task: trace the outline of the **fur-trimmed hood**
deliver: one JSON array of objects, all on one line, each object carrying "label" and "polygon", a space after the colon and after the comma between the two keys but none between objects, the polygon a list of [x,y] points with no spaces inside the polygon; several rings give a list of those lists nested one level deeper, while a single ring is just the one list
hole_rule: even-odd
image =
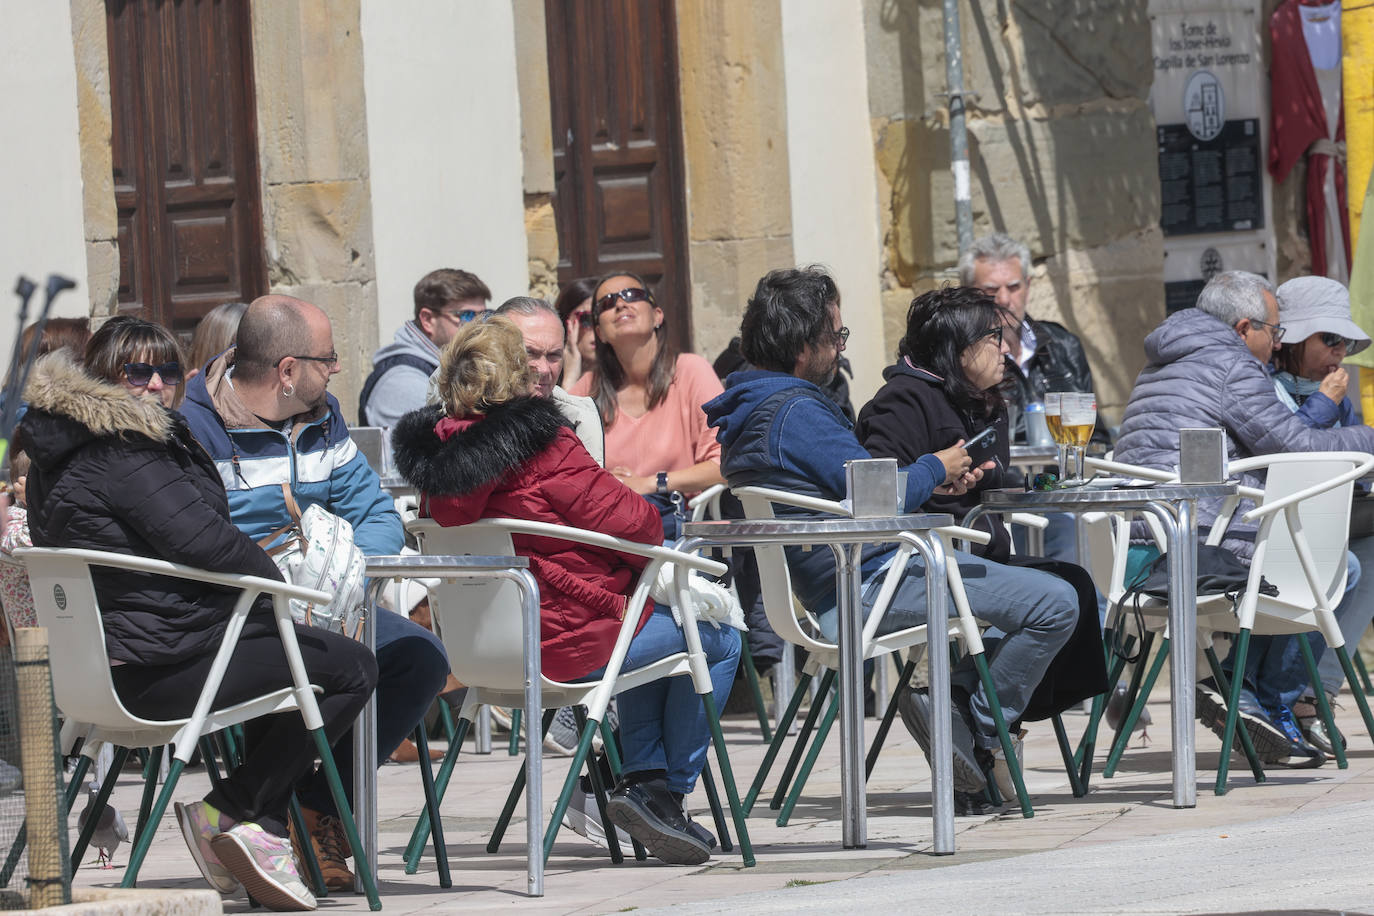
[{"label": "fur-trimmed hood", "polygon": [[132,396],[122,386],[91,376],[63,349],[45,356],[37,362],[25,390],[25,399],[29,408],[24,420],[24,449],[37,459],[45,455],[51,462],[89,441],[110,436],[137,437],[163,442],[173,439],[176,425],[172,413],[154,401]]},{"label": "fur-trimmed hood", "polygon": [[432,495],[464,495],[499,480],[549,447],[557,437],[560,427],[571,425],[555,403],[538,397],[524,397],[491,408],[485,416],[477,415],[461,418],[448,418],[440,407],[428,406],[406,414],[392,431],[391,442],[394,464],[402,476],[424,493]]}]

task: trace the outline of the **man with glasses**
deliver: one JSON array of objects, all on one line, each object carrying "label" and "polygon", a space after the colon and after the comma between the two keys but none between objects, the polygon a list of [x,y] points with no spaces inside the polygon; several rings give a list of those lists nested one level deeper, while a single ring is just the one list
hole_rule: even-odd
[{"label": "man with glasses", "polygon": [[391,428],[406,413],[424,405],[429,376],[438,368],[440,351],[463,324],[486,313],[491,294],[487,286],[476,275],[464,270],[444,268],[429,272],[414,287],[414,318],[397,329],[392,343],[377,350],[373,360],[373,370],[365,382],[360,395],[358,416],[361,425]]},{"label": "man with glasses", "polygon": [[[1127,404],[1114,456],[1125,463],[1172,471],[1178,469],[1181,428],[1222,428],[1229,460],[1285,452],[1328,451],[1374,451],[1374,429],[1363,425],[1323,429],[1309,428],[1278,396],[1268,366],[1284,335],[1273,287],[1267,279],[1241,270],[1213,276],[1200,294],[1194,307],[1173,313],[1144,340],[1147,365],[1140,374]],[[1290,637],[1258,637],[1251,642],[1239,715],[1264,762],[1291,767],[1321,766],[1323,755],[1304,741],[1290,713],[1308,677],[1295,640]],[[1249,563],[1259,523],[1243,520],[1252,503],[1240,502],[1221,545]],[[1203,721],[1221,734],[1225,712],[1219,695],[1206,681],[1199,687],[1198,708]],[[1152,560],[1153,542],[1143,521],[1132,530],[1132,559],[1127,578]],[[1196,519],[1203,539],[1221,510],[1222,499],[1200,499]],[[1263,489],[1263,477],[1253,472],[1241,475],[1240,484]],[[1359,579],[1358,562],[1349,569],[1348,588]],[[1342,618],[1347,600],[1334,611]]]},{"label": "man with glasses", "polygon": [[[315,503],[352,524],[356,546],[367,556],[399,554],[404,543],[401,520],[378,478],[350,438],[337,400],[326,392],[329,380],[339,369],[329,317],[315,305],[286,296],[272,295],[256,299],[244,313],[237,334],[237,346],[219,357],[191,381],[181,409],[193,433],[215,463],[227,491],[232,522],[252,538],[262,541],[294,521],[285,501],[287,489],[302,512]],[[378,763],[384,761],[415,728],[446,680],[450,667],[441,643],[433,634],[398,613],[384,612],[377,615],[378,709]],[[322,775],[308,778],[296,789],[328,889],[351,890],[354,880],[345,860],[349,849]],[[351,752],[335,755],[345,791],[351,793],[353,764]],[[347,735],[336,746],[352,747]]]}]

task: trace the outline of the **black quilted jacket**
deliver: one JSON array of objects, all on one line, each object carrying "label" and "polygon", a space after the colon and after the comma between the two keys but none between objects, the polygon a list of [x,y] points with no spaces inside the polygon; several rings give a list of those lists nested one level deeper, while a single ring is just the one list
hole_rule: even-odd
[{"label": "black quilted jacket", "polygon": [[[29,405],[17,440],[33,460],[27,482],[30,530],[34,546],[88,548],[163,559],[214,571],[249,574],[280,580],[281,575],[267,554],[231,523],[226,495],[215,466],[190,433],[182,417],[153,402],[133,397],[121,387],[89,376],[62,351],[40,361],[25,394]],[[215,586],[136,573],[99,571],[94,580],[103,615],[109,657],[114,661],[145,665],[166,665],[216,650],[238,592]],[[270,602],[260,598],[255,612],[270,613]]]}]

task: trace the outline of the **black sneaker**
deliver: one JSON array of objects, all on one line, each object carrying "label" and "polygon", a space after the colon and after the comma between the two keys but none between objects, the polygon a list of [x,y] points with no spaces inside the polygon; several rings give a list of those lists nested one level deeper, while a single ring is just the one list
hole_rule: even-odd
[{"label": "black sneaker", "polygon": [[691,823],[661,777],[627,785],[624,781],[617,787],[607,805],[607,815],[612,822],[642,844],[648,852],[665,863],[681,865],[699,865],[709,860],[711,848],[691,827]]},{"label": "black sneaker", "polygon": [[[1270,719],[1255,696],[1249,689],[1242,686],[1238,706],[1238,725],[1245,728],[1262,762],[1268,764],[1280,764],[1291,755],[1291,743],[1287,734]],[[1197,685],[1196,698],[1198,719],[1219,737],[1223,737],[1227,712],[1224,699],[1211,680],[1207,679]]]},{"label": "black sneaker", "polygon": [[714,850],[718,844],[718,840],[713,833],[696,821],[686,809],[685,795],[675,792],[669,792],[677,805],[683,812],[688,831],[707,846],[710,850]]},{"label": "black sneaker", "polygon": [[[953,740],[954,786],[956,792],[981,793],[986,787],[986,778],[976,759],[974,738],[965,704],[951,698],[952,715],[951,730]],[[897,703],[903,722],[916,740],[929,761],[931,748],[930,699],[926,688],[904,688]]]}]

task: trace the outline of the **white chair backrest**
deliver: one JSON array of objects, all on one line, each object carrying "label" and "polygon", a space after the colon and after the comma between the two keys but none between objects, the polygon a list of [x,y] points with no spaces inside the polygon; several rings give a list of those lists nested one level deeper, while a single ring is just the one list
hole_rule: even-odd
[{"label": "white chair backrest", "polygon": [[[429,589],[432,616],[436,633],[444,643],[453,675],[462,683],[497,690],[523,691],[524,659],[520,594],[514,583],[495,579],[443,581]],[[452,556],[510,556],[514,554],[510,533],[497,529],[477,527],[445,527],[430,519],[415,519],[407,528],[416,535],[422,554]]]},{"label": "white chair backrest", "polygon": [[[1311,553],[1317,581],[1323,587],[1329,608],[1340,601],[1347,573],[1346,554],[1353,487],[1353,480],[1307,498],[1296,504],[1303,534]],[[1265,578],[1279,589],[1279,600],[1297,605],[1316,606],[1316,601],[1303,570],[1284,510],[1275,516],[1263,553],[1261,570]],[[1281,498],[1327,481],[1351,469],[1359,462],[1342,453],[1302,455],[1300,460],[1281,460],[1290,456],[1271,456],[1262,504],[1269,504]]]},{"label": "white chair backrest", "polygon": [[89,568],[82,559],[55,552],[28,554],[26,560],[39,625],[48,629],[50,658],[55,702],[66,718],[79,722],[98,723],[111,727],[126,725],[134,729],[143,722],[128,712],[118,700],[110,675],[110,661],[106,647],[102,621]]},{"label": "white chair backrest", "polygon": [[350,437],[373,471],[379,475],[384,475],[388,472],[387,461],[387,454],[386,431],[380,427],[349,427],[349,433]]}]

